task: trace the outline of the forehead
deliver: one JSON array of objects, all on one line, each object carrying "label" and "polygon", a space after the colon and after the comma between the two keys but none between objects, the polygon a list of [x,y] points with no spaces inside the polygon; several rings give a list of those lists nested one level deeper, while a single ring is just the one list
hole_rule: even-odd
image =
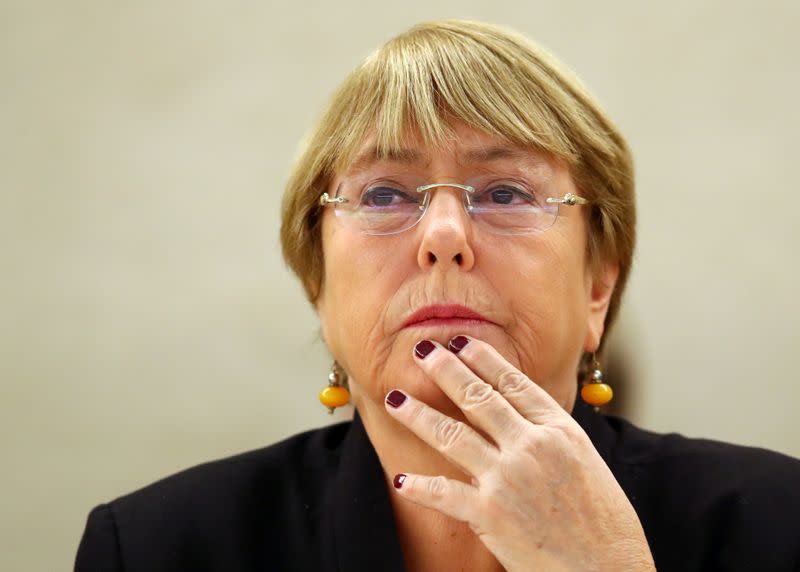
[{"label": "forehead", "polygon": [[460,166],[508,164],[525,167],[541,167],[550,165],[550,161],[546,153],[538,149],[517,145],[505,139],[464,127],[454,130],[455,136],[445,144],[432,147],[425,144],[419,136],[413,136],[406,138],[403,144],[398,146],[381,148],[372,135],[354,154],[354,158],[345,170],[345,174],[354,174],[374,167],[388,164],[422,168],[429,166],[436,157],[451,161]]}]

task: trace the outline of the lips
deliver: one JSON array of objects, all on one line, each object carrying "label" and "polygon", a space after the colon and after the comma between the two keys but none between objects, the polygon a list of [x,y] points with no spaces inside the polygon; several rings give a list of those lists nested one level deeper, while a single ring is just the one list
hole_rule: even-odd
[{"label": "lips", "polygon": [[425,307],[415,312],[405,320],[402,327],[404,328],[416,326],[458,324],[466,325],[471,323],[476,325],[483,324],[493,324],[487,318],[465,306],[454,304],[439,304]]}]

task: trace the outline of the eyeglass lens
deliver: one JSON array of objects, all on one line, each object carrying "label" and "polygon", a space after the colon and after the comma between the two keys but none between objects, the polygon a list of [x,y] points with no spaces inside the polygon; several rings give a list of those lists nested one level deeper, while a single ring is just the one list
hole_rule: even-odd
[{"label": "eyeglass lens", "polygon": [[[466,184],[473,188],[473,192],[463,191],[465,209],[475,222],[492,232],[502,234],[522,234],[540,231],[552,226],[558,214],[558,204],[547,204],[548,190],[547,181],[541,181],[536,186],[525,180],[490,176],[472,178]],[[345,181],[339,189],[340,195],[347,199],[347,208],[337,209],[340,215],[346,216],[365,233],[378,235],[393,234],[409,229],[419,222],[433,198],[432,194],[451,185],[443,184],[419,193],[418,188],[426,184],[420,177],[394,175],[374,179],[365,184],[356,180]]]}]

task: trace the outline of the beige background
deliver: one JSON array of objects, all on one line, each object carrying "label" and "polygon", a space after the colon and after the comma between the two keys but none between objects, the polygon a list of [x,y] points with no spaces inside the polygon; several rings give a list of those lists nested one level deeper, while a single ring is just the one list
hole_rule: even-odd
[{"label": "beige background", "polygon": [[326,2],[272,5],[268,2],[17,2],[0,3],[0,444],[0,570],[69,570],[89,508],[181,468],[262,445],[332,421],[315,400],[329,367],[313,314],[279,257],[277,204],[292,156],[337,81],[375,46],[419,20],[455,15],[509,24],[544,44],[579,74],[628,136],[637,160],[641,240],[619,337],[634,375],[629,399],[632,419],[646,427],[763,446],[800,456],[798,402],[798,206],[797,178],[799,85],[796,3],[669,2],[660,7],[644,2],[499,2],[407,0],[401,3]]}]

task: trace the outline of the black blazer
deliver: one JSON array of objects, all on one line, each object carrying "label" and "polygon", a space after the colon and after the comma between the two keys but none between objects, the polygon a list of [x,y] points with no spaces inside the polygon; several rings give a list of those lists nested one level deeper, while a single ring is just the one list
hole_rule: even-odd
[{"label": "black blazer", "polygon": [[[305,432],[267,447],[186,470],[91,510],[74,567],[79,572],[118,571],[122,572],[275,570],[330,571],[402,571],[404,567],[388,491],[379,461],[357,412],[353,420]],[[642,430],[621,419],[598,414],[578,399],[573,414],[608,464],[639,515],[659,571],[727,570],[768,572],[800,570],[800,460],[765,450]]]}]

